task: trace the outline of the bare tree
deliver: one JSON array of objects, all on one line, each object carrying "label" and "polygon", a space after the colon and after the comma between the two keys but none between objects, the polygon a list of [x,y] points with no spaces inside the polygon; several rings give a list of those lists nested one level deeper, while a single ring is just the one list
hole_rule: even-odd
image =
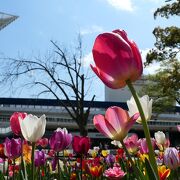
[{"label": "bare tree", "polygon": [[[91,103],[90,103],[88,108],[84,108],[84,102],[86,94],[85,87],[85,80],[87,80],[87,74],[86,77],[83,71],[82,58],[82,46],[81,39],[78,39],[78,46],[75,51],[70,53],[66,50],[57,45],[54,41],[51,41],[55,48],[54,53],[43,59],[35,57],[30,60],[22,58],[15,59],[13,58],[8,58],[4,59],[6,66],[2,75],[1,84],[3,83],[7,84],[8,83],[12,85],[18,81],[23,81],[23,86],[27,86],[34,87],[39,90],[38,95],[41,95],[45,93],[49,93],[54,96],[65,109],[73,120],[77,123],[80,131],[80,135],[85,136],[87,135],[87,124],[89,113],[90,113]],[[62,96],[67,102],[67,105],[62,100]],[[95,96],[92,96],[91,102],[94,100]],[[71,100],[75,100],[75,107]]]}]

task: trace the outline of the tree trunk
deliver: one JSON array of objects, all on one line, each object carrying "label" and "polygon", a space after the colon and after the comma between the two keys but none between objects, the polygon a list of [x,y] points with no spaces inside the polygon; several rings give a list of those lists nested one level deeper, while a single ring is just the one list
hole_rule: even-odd
[{"label": "tree trunk", "polygon": [[79,128],[80,132],[80,136],[87,136],[88,134],[88,132],[87,127],[86,127],[82,125],[80,125]]}]

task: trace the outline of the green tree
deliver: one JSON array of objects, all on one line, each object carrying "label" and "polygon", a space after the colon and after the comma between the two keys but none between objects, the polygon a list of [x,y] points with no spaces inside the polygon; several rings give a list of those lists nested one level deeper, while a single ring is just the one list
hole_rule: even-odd
[{"label": "green tree", "polygon": [[[179,59],[180,53],[180,28],[175,26],[165,27],[167,28],[156,27],[153,31],[156,41],[154,45],[155,47],[149,51],[147,55],[146,60],[145,66],[150,66],[153,61],[160,62],[160,67],[156,74],[150,75],[149,74],[148,78],[150,82],[147,86],[143,88],[143,93],[149,94],[154,100],[154,111],[159,112],[166,110],[170,108],[177,103],[180,105],[180,63]],[[163,17],[168,19],[172,16],[180,16],[180,0],[172,1],[174,0],[168,0],[165,5],[157,9],[154,13],[155,20],[158,16]]]}]

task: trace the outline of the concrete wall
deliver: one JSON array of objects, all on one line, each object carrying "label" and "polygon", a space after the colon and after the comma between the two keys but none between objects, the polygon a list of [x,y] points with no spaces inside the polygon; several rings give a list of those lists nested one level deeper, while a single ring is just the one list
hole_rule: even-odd
[{"label": "concrete wall", "polygon": [[[129,98],[130,100],[131,94],[131,93],[128,87],[126,85],[124,88],[118,89],[117,90],[111,89],[106,86],[105,87],[105,101],[118,102],[126,102]],[[134,86],[138,93],[140,91],[142,87],[146,82],[146,80],[144,76],[141,76],[143,77],[139,80],[133,83]]]}]

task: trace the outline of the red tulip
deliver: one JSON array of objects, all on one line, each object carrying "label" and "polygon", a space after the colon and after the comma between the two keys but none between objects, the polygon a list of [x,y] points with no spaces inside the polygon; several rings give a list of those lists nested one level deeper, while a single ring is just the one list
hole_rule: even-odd
[{"label": "red tulip", "polygon": [[37,145],[39,145],[44,148],[48,145],[48,139],[46,138],[42,138],[38,140],[36,144]]},{"label": "red tulip", "polygon": [[90,148],[90,138],[88,137],[74,136],[73,141],[73,142],[72,146],[75,153],[80,154],[87,154],[87,153]]},{"label": "red tulip", "polygon": [[95,67],[91,65],[91,67],[96,74],[104,83],[106,85],[111,88],[116,89],[121,88],[125,86],[127,80],[131,80],[132,82],[136,80],[141,76],[143,68],[142,65],[142,61],[140,53],[137,46],[133,41],[128,39],[126,32],[123,30],[114,30],[113,32],[109,32],[98,35],[95,41],[93,48],[93,55],[95,63]]},{"label": "red tulip", "polygon": [[14,134],[18,136],[21,135],[21,130],[19,122],[19,116],[22,120],[23,119],[27,116],[27,113],[18,112],[14,112],[10,118],[10,123],[11,129]]}]

